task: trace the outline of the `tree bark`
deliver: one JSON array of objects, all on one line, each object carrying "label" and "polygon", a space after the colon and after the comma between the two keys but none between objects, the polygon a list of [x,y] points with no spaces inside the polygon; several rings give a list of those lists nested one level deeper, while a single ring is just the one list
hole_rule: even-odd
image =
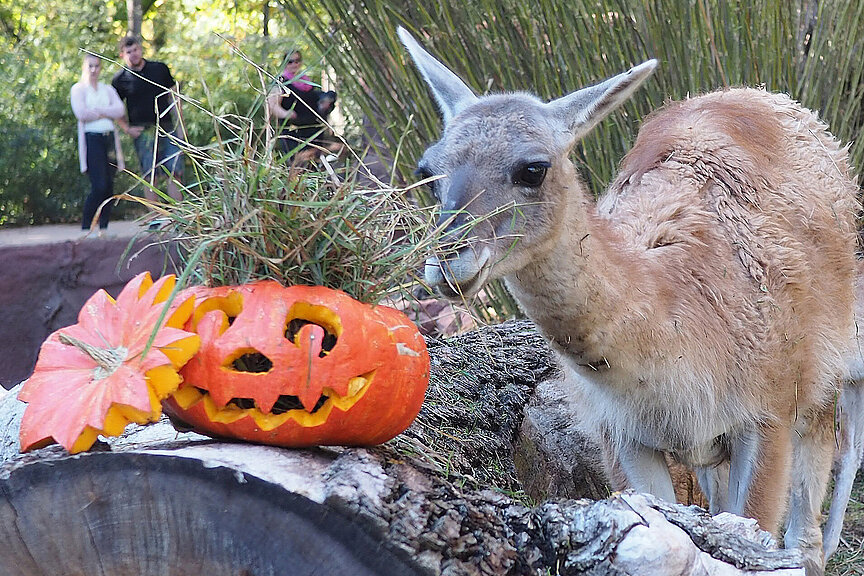
[{"label": "tree bark", "polygon": [[142,27],[143,17],[142,0],[126,0],[127,12],[127,20],[128,34],[132,35],[140,39]]},{"label": "tree bark", "polygon": [[532,505],[523,493],[511,456],[523,419],[522,414],[535,388],[560,375],[551,353],[528,322],[512,322],[443,341],[429,341],[434,372],[423,410],[411,428],[391,442],[379,447],[294,450],[214,440],[192,433],[177,433],[166,419],[148,427],[131,426],[123,437],[108,439],[100,451],[70,457],[57,445],[18,455],[17,428],[24,406],[11,391],[0,402],[0,511],[0,574],[28,576],[55,574],[221,575],[402,574],[441,575],[642,574],[744,574],[803,575],[798,552],[776,549],[767,534],[758,530],[753,522],[728,515],[712,518],[698,508],[664,503],[642,494],[622,493],[601,501],[554,499]]}]

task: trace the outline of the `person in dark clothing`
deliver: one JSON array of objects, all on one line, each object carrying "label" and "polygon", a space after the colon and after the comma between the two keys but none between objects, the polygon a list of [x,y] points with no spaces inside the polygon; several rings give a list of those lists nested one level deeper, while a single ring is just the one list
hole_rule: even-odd
[{"label": "person in dark clothing", "polygon": [[[112,85],[126,105],[126,118],[117,122],[124,132],[133,138],[136,152],[140,161],[143,178],[155,186],[153,177],[168,173],[166,193],[177,201],[181,199],[178,182],[183,170],[183,161],[178,142],[183,141],[183,128],[180,113],[180,103],[178,86],[168,66],[161,62],[144,59],[141,44],[135,36],[126,36],[120,42],[120,55],[126,66],[113,77]],[[145,195],[153,201],[158,197],[150,188],[145,188]],[[154,159],[154,139],[156,155]]]},{"label": "person in dark clothing", "polygon": [[329,138],[330,132],[326,122],[335,105],[336,95],[335,91],[322,91],[312,83],[308,76],[299,74],[304,64],[300,51],[294,51],[286,55],[285,68],[278,78],[279,82],[273,88],[267,98],[268,109],[282,130],[279,139],[280,149],[287,154],[293,154],[301,150],[311,150],[313,154],[321,148],[336,152],[341,146]]}]

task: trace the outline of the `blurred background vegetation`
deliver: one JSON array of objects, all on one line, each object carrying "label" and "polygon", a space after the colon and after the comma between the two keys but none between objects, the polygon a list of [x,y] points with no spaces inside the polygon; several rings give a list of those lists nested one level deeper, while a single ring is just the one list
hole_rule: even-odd
[{"label": "blurred background vegetation", "polygon": [[[0,0],[0,149],[0,226],[77,221],[90,181],[78,170],[76,125],[69,101],[69,89],[80,77],[82,48],[112,59],[105,63],[101,81],[108,83],[119,68],[118,41],[127,31],[127,0],[54,0],[38,3]],[[225,3],[215,0],[134,0],[142,7],[145,57],[167,62],[185,95],[211,113],[260,114],[261,83],[255,68],[238,55],[238,50],[276,74],[285,51],[296,47],[309,48],[303,38],[303,23],[275,5],[269,8],[274,17],[265,24],[264,5],[260,0]],[[189,140],[200,146],[214,139],[212,116],[189,105],[186,117]],[[123,136],[128,168],[137,169],[137,162],[129,140]],[[114,192],[123,192],[135,183],[128,174],[119,178]],[[141,208],[132,203],[121,203],[117,209],[139,214]],[[306,57],[311,63],[318,61],[313,50]]]},{"label": "blurred background vegetation", "polygon": [[404,176],[425,145],[437,138],[440,123],[427,89],[410,66],[394,32],[397,23],[406,27],[429,49],[462,77],[476,91],[529,90],[548,100],[607,77],[652,57],[661,60],[658,72],[619,113],[615,113],[574,152],[595,193],[603,189],[633,139],[641,117],[667,100],[729,86],[748,85],[786,92],[821,114],[839,139],[853,142],[852,151],[857,168],[864,166],[864,108],[864,0],[759,0],[720,2],[705,0],[526,0],[412,2],[332,0],[314,5],[298,0],[282,0],[308,23],[309,41],[324,51],[347,93],[366,97],[350,99],[356,114],[370,120],[382,138],[386,154],[400,148],[399,173]]},{"label": "blurred background vegetation", "polygon": [[[75,221],[89,183],[77,168],[75,124],[68,101],[69,87],[78,79],[82,47],[116,60],[116,42],[127,30],[127,4],[141,6],[145,56],[169,63],[186,96],[202,107],[187,106],[186,120],[190,141],[199,146],[214,140],[212,114],[237,113],[263,122],[261,96],[266,87],[255,65],[276,74],[284,52],[298,46],[316,74],[325,69],[339,94],[343,122],[338,128],[358,154],[371,149],[379,174],[407,182],[423,147],[436,138],[440,124],[434,104],[397,41],[395,25],[404,25],[478,91],[531,90],[548,99],[609,76],[650,57],[659,58],[662,67],[621,113],[613,115],[573,153],[595,192],[610,180],[618,162],[632,141],[641,117],[667,100],[730,85],[756,85],[787,92],[821,114],[839,138],[852,144],[853,159],[859,171],[864,163],[864,0],[753,0],[746,2],[715,2],[707,0],[440,0],[436,2],[380,0],[330,0],[323,2],[292,0],[97,0],[90,2],[59,0],[38,4],[0,0],[0,226]],[[121,193],[135,182],[129,175],[120,178],[116,190]],[[103,78],[107,82],[118,65],[109,61]]]}]

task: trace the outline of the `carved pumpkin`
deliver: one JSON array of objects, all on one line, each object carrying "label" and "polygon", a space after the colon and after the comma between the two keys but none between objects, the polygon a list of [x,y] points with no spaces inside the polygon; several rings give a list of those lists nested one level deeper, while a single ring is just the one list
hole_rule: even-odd
[{"label": "carved pumpkin", "polygon": [[161,400],[177,389],[181,381],[177,371],[197,350],[199,337],[180,329],[192,313],[194,301],[177,299],[161,321],[164,305],[174,288],[175,276],[166,276],[154,283],[148,273],[142,273],[129,281],[115,300],[102,289],[97,292],[82,306],[77,324],[57,330],[43,343],[33,374],[22,386],[18,398],[28,404],[23,414],[20,429],[21,451],[27,451],[57,442],[72,453],[88,450],[100,435],[116,436],[122,433],[129,422],[144,423],[157,421],[161,415]]},{"label": "carved pumpkin", "polygon": [[419,412],[428,383],[430,364],[425,342],[414,324],[397,309],[363,304],[339,291],[321,287],[303,286],[284,287],[272,280],[240,286],[190,290],[197,296],[196,308],[185,328],[201,336],[201,348],[181,371],[184,381],[179,391],[165,402],[166,411],[205,434],[284,446],[302,446],[326,444],[367,445],[385,442],[407,428]]}]

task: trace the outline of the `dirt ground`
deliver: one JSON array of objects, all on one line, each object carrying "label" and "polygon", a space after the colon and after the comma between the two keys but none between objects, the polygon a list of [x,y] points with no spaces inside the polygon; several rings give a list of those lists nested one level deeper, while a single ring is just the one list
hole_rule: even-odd
[{"label": "dirt ground", "polygon": [[[135,222],[111,221],[106,234],[100,236],[95,232],[85,237],[78,225],[55,225],[0,229],[0,352],[0,387],[10,388],[28,376],[32,370],[40,346],[47,336],[55,330],[74,323],[84,302],[102,287],[115,296],[125,283],[135,275],[146,270],[159,276],[165,264],[164,250],[151,245],[154,239]],[[138,238],[129,253],[132,237]]]},{"label": "dirt ground", "polygon": [[[17,246],[56,243],[83,239],[84,235],[78,224],[60,224],[58,225],[28,226],[0,229],[0,246]],[[133,221],[110,221],[105,237],[112,238],[131,238],[142,230],[141,225]],[[95,240],[99,239],[98,233],[93,232],[85,240]]]}]

